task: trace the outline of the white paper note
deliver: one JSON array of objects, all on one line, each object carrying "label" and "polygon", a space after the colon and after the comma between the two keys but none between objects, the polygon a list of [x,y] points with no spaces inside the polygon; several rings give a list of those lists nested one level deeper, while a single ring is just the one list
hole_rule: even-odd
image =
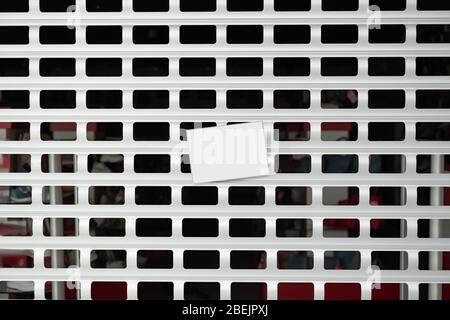
[{"label": "white paper note", "polygon": [[203,128],[187,130],[187,135],[189,147],[189,159],[194,183],[201,183],[221,181],[252,177],[268,175],[269,171],[267,156],[266,140],[263,128],[263,124],[260,122],[239,124],[217,127]]}]

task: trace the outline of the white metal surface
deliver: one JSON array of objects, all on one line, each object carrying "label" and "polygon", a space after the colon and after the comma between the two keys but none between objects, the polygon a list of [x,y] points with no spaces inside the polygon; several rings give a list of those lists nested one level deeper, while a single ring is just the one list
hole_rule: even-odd
[{"label": "white metal surface", "polygon": [[[221,300],[230,298],[231,282],[266,282],[269,299],[276,299],[278,282],[312,282],[316,299],[324,299],[324,284],[328,282],[360,283],[362,299],[371,299],[371,282],[367,268],[371,265],[371,251],[406,251],[408,255],[408,270],[382,271],[382,283],[404,283],[408,285],[408,299],[418,299],[420,283],[450,283],[449,271],[418,271],[419,251],[450,251],[450,239],[425,239],[417,237],[417,219],[448,219],[449,209],[443,206],[420,207],[416,203],[418,186],[442,187],[450,185],[448,176],[437,173],[422,175],[416,173],[416,154],[450,154],[449,142],[420,142],[415,140],[415,126],[418,121],[450,122],[449,109],[415,109],[415,89],[450,89],[450,77],[418,77],[415,72],[415,57],[450,56],[450,44],[416,44],[416,24],[447,24],[450,20],[450,11],[417,11],[415,0],[408,0],[406,11],[381,13],[381,24],[406,24],[406,42],[402,44],[369,44],[368,39],[368,0],[360,0],[360,9],[355,12],[321,12],[319,0],[313,0],[310,12],[274,12],[272,0],[266,0],[263,12],[226,12],[226,0],[217,0],[217,11],[204,13],[179,12],[179,0],[170,0],[170,11],[165,13],[137,13],[132,11],[132,0],[123,0],[123,11],[119,13],[86,13],[84,0],[77,0],[77,13],[41,13],[37,0],[30,0],[30,11],[26,13],[0,13],[0,25],[30,25],[30,45],[0,45],[0,58],[21,57],[30,59],[30,76],[25,78],[0,77],[0,90],[30,90],[30,110],[0,110],[0,121],[5,122],[31,122],[30,141],[0,141],[0,153],[31,153],[31,174],[0,173],[0,186],[28,185],[33,187],[33,205],[0,205],[0,217],[33,217],[33,237],[0,237],[0,249],[34,249],[34,269],[0,269],[0,281],[35,281],[35,299],[44,299],[44,282],[74,280],[66,269],[49,269],[44,267],[44,252],[48,249],[80,249],[80,265],[81,299],[90,299],[90,284],[94,281],[127,281],[128,299],[137,299],[137,284],[141,281],[168,281],[174,283],[174,299],[184,299],[183,286],[186,281],[220,281]],[[188,151],[187,141],[179,141],[180,121],[200,122],[215,121],[219,126],[234,121],[264,121],[267,136],[273,136],[273,123],[287,121],[310,122],[311,128],[310,141],[278,142],[279,148],[268,150],[270,162],[279,154],[311,154],[311,174],[287,174],[210,184],[218,187],[219,204],[215,206],[184,206],[181,202],[181,187],[192,185],[192,177],[180,172],[180,156]],[[277,89],[307,89],[311,91],[311,108],[306,110],[274,110],[272,92]],[[232,110],[226,108],[226,89],[260,89],[264,91],[264,107],[260,110]],[[323,24],[358,24],[359,39],[356,45],[321,44],[319,27]],[[217,108],[206,111],[179,109],[179,92],[183,89],[211,89],[217,91]],[[356,89],[359,95],[358,108],[353,110],[320,109],[320,93],[321,89]],[[165,110],[139,110],[132,107],[133,89],[170,89],[170,108]],[[40,45],[38,28],[42,25],[64,25],[76,19],[76,45]],[[273,24],[306,24],[311,26],[311,44],[279,45],[273,43]],[[215,217],[219,219],[219,238],[184,238],[181,231],[182,219],[187,217]],[[335,217],[360,219],[360,234],[358,238],[333,239],[322,237],[322,219]],[[226,25],[259,24],[264,26],[264,43],[259,45],[231,45],[226,43]],[[238,239],[228,237],[229,218],[263,218],[266,222],[266,237],[259,239]],[[220,270],[183,270],[183,251],[189,249],[214,249],[220,251]],[[321,77],[320,58],[333,56],[358,57],[358,75],[353,77]],[[94,238],[89,235],[90,217],[122,217],[126,219],[126,238]],[[358,140],[353,142],[323,142],[320,138],[321,123],[329,121],[358,122]],[[263,57],[265,74],[261,77],[228,77],[225,70],[227,57]],[[183,45],[179,43],[179,26],[188,24],[217,26],[217,43],[213,45]],[[276,57],[311,57],[311,74],[307,77],[274,77],[272,60]],[[134,45],[132,39],[132,26],[153,24],[170,26],[170,43],[166,45]],[[73,110],[40,109],[39,90],[66,89],[77,90],[77,108]],[[86,91],[94,89],[123,89],[123,108],[115,110],[86,109]],[[322,174],[321,155],[342,153],[359,155],[359,172],[355,174]],[[174,264],[171,270],[137,269],[136,256],[139,249],[173,249]],[[119,45],[89,45],[85,43],[85,28],[89,25],[123,25],[123,43]],[[322,190],[323,186],[358,186],[360,194],[360,204],[356,206],[322,206]],[[216,57],[216,77],[179,77],[178,60],[182,57]],[[368,77],[368,57],[405,57],[405,77]],[[134,154],[171,154],[171,172],[167,174],[138,174],[133,171]],[[405,140],[396,142],[368,142],[368,122],[404,122],[406,129]],[[311,238],[276,238],[276,218],[312,218],[314,231]],[[229,186],[265,186],[265,204],[261,206],[229,206],[227,196]],[[234,249],[267,251],[267,268],[263,270],[231,270],[229,252]],[[90,252],[94,249],[126,249],[128,268],[115,270],[90,268]],[[53,78],[39,76],[39,60],[43,57],[76,57],[76,76]],[[406,95],[405,109],[368,109],[369,89],[403,89]],[[139,142],[133,140],[133,122],[170,122],[170,142]],[[276,206],[274,189],[278,186],[311,186],[313,203],[309,206]],[[77,122],[77,140],[72,142],[40,141],[40,123],[50,121]],[[314,252],[314,268],[310,270],[277,270],[277,250],[310,250]],[[357,270],[324,270],[323,263],[325,250],[358,250],[361,255],[361,268]],[[123,140],[119,142],[86,141],[86,124],[93,121],[123,122]],[[87,156],[96,153],[124,154],[124,173],[104,174],[87,173]],[[172,218],[173,233],[170,238],[137,238],[135,230],[136,218]],[[171,186],[173,203],[167,206],[139,206],[135,204],[135,186]],[[169,57],[169,77],[132,77],[132,58],[153,57]],[[406,237],[397,239],[370,238],[370,222],[371,218],[394,218],[407,220]],[[406,158],[406,169],[404,174],[369,174],[369,158],[370,154],[403,154]],[[399,186],[406,188],[406,206],[369,206],[369,189],[373,186]],[[43,237],[43,218],[76,217],[80,220],[79,237],[55,238]],[[122,57],[122,77],[86,77],[85,62],[88,57]],[[125,204],[121,206],[89,205],[88,187],[119,185],[125,187]],[[77,154],[79,167],[77,173],[41,173],[41,154]],[[49,186],[78,186],[78,205],[42,205],[42,187]]]}]

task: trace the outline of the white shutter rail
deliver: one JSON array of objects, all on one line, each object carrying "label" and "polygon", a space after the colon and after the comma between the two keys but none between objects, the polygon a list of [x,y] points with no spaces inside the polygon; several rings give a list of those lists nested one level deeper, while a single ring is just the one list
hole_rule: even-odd
[{"label": "white shutter rail", "polygon": [[[91,284],[95,282],[126,282],[126,299],[138,299],[139,283],[168,282],[173,284],[173,299],[185,299],[185,282],[211,282],[220,284],[220,299],[231,299],[233,283],[262,283],[266,285],[268,299],[278,299],[280,283],[312,283],[314,300],[325,299],[327,283],[359,284],[361,299],[371,299],[373,282],[403,284],[407,289],[403,299],[419,300],[419,285],[424,284],[450,284],[449,270],[419,270],[420,252],[450,252],[450,238],[423,238],[418,236],[418,224],[421,219],[439,220],[448,218],[450,211],[445,205],[418,206],[418,188],[427,187],[432,191],[450,187],[449,177],[440,170],[427,174],[417,173],[417,155],[443,156],[450,153],[450,141],[420,141],[416,137],[418,123],[450,123],[449,105],[439,108],[417,108],[416,92],[420,90],[450,90],[449,65],[441,64],[443,75],[418,74],[419,58],[450,59],[450,43],[417,43],[417,25],[449,25],[450,10],[418,10],[418,0],[407,0],[405,9],[397,11],[379,11],[379,20],[369,8],[369,0],[360,0],[355,11],[323,11],[320,0],[312,0],[310,9],[305,11],[275,11],[274,0],[265,0],[262,11],[227,11],[227,0],[218,0],[215,11],[205,12],[180,11],[180,0],[169,0],[169,10],[161,12],[134,12],[132,0],[122,0],[119,12],[87,12],[86,0],[76,0],[76,12],[42,12],[38,0],[29,0],[29,12],[0,12],[0,27],[28,26],[29,44],[0,44],[0,63],[4,59],[29,59],[28,77],[0,73],[0,91],[29,91],[29,109],[6,108],[0,103],[0,123],[29,123],[30,141],[0,141],[0,154],[31,154],[31,172],[0,172],[0,188],[29,185],[32,189],[32,204],[0,204],[0,218],[32,218],[32,236],[0,237],[0,250],[32,250],[34,265],[28,268],[0,268],[0,282],[34,282],[34,299],[45,299],[47,281],[80,281],[80,299],[91,299]],[[275,173],[265,177],[206,184],[217,189],[217,205],[183,205],[182,188],[193,186],[191,174],[181,172],[181,155],[188,153],[187,142],[180,140],[182,122],[213,122],[218,125],[262,120],[269,140],[268,161],[274,166],[277,155],[310,155],[310,173]],[[218,237],[183,237],[183,220],[187,218],[218,218]],[[124,166],[122,173],[91,173],[88,168],[88,157],[93,154],[123,154]],[[230,218],[264,219],[266,234],[262,237],[229,237]],[[91,218],[125,218],[125,237],[95,237],[90,234]],[[124,205],[91,205],[89,188],[95,186],[124,186]],[[79,235],[70,237],[51,237],[43,235],[45,218],[77,218]],[[181,44],[180,27],[208,25],[215,26],[216,40],[211,44]],[[91,250],[126,250],[126,266],[122,268],[91,268]],[[76,173],[43,173],[41,158],[45,154],[56,155],[72,154],[76,156]],[[185,268],[184,254],[188,250],[218,250],[219,262],[218,268],[198,269]],[[181,90],[214,90],[216,108],[180,108]],[[168,90],[169,108],[135,108],[133,95],[136,90]],[[141,237],[136,234],[136,221],[142,218],[171,218],[171,235]],[[86,34],[88,26],[121,26],[122,40],[117,44],[87,44]],[[135,173],[134,162],[136,155],[170,155],[170,172]],[[47,250],[80,250],[79,268],[49,268],[43,265]],[[87,108],[87,93],[93,90],[119,90],[123,107],[111,109]],[[405,267],[395,270],[369,271],[374,251],[405,252]],[[168,44],[134,44],[133,26],[163,26],[168,28]],[[358,105],[351,108],[323,108],[322,90],[353,90],[357,92]],[[138,268],[139,250],[168,250],[173,252],[173,268]],[[266,267],[254,270],[231,268],[231,251],[265,251]],[[309,90],[309,106],[302,108],[274,108],[274,93],[279,90]],[[48,123],[76,123],[76,138],[72,141],[47,141],[41,139],[41,124]],[[358,219],[360,233],[355,237],[331,237],[324,234],[324,219]],[[229,205],[229,187],[263,187],[263,205]],[[374,90],[399,90],[404,92],[404,108],[369,108],[370,92]],[[227,42],[227,26],[250,26],[262,26],[262,43],[231,44]],[[91,141],[87,123],[123,123],[123,138],[119,141]],[[357,173],[323,173],[323,163],[325,155],[355,155],[358,162]],[[227,90],[256,90],[263,93],[260,108],[229,108],[227,98]],[[213,76],[181,76],[180,62],[181,58],[211,58],[215,60]],[[75,90],[76,108],[43,108],[41,92],[45,90]],[[140,141],[134,136],[133,125],[143,123],[168,123],[168,141]],[[278,269],[279,251],[312,252],[313,267],[293,270]],[[310,219],[310,237],[281,237],[276,234],[278,219]],[[393,141],[369,141],[371,123],[399,123],[404,126],[404,138]],[[357,26],[356,43],[322,43],[324,25]],[[404,157],[401,173],[370,173],[370,155],[400,155]],[[43,26],[65,26],[74,24],[75,42],[70,44],[42,44]],[[353,141],[323,141],[323,123],[356,124],[357,138]],[[324,267],[330,251],[359,251],[359,267],[346,270],[328,269]],[[136,187],[170,187],[170,204],[136,204]],[[76,204],[43,204],[43,191],[46,186],[75,186]],[[121,60],[121,73],[117,76],[87,76],[90,58],[117,58]],[[357,187],[359,203],[354,205],[327,205],[324,201],[328,187]],[[404,41],[373,43],[369,41],[372,24],[404,26]],[[230,76],[228,58],[261,58],[262,75]],[[395,238],[371,237],[372,219],[401,219],[403,235]],[[74,58],[74,76],[42,76],[44,58]],[[404,61],[404,75],[371,75],[371,58],[399,58]],[[275,43],[274,26],[308,26],[306,43]],[[324,58],[356,58],[357,73],[348,75],[324,75]],[[168,58],[168,76],[135,75],[139,67],[136,58]],[[274,141],[277,123],[305,123],[306,138],[292,141]],[[371,191],[386,187],[401,187],[402,205],[373,205]],[[286,205],[278,198],[294,189],[280,192],[280,187],[309,187],[304,194],[309,205]],[[273,61],[278,58],[307,58],[301,62],[309,66],[303,75],[296,75],[295,60],[278,60],[288,63],[284,70]],[[287,38],[303,37],[296,32],[290,32]],[[245,64],[237,66],[237,72],[245,72]]]}]

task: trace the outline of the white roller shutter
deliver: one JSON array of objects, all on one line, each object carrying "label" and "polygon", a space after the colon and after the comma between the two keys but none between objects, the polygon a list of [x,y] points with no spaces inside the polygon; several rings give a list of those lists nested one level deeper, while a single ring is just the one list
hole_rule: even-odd
[{"label": "white roller shutter", "polygon": [[[417,0],[408,0],[403,11],[368,11],[369,0],[360,0],[357,11],[323,11],[319,0],[312,0],[311,9],[304,11],[274,11],[274,0],[265,0],[263,11],[227,11],[227,0],[217,0],[216,10],[209,12],[180,12],[180,0],[170,0],[170,10],[161,12],[134,12],[132,0],[123,0],[120,12],[88,12],[84,0],[76,0],[76,12],[42,12],[38,0],[30,0],[28,12],[0,12],[0,26],[29,26],[29,44],[0,45],[0,59],[29,59],[29,76],[22,77],[3,75],[0,79],[0,90],[29,90],[29,109],[0,109],[0,123],[30,122],[30,141],[0,141],[0,154],[31,154],[31,173],[0,172],[0,186],[32,186],[32,204],[0,204],[0,218],[32,218],[32,235],[27,237],[0,237],[0,250],[32,250],[34,265],[29,268],[0,268],[0,282],[34,281],[34,299],[44,299],[47,281],[80,281],[80,298],[90,299],[92,282],[126,282],[126,299],[137,299],[139,282],[173,282],[173,298],[185,299],[185,282],[219,282],[221,299],[231,299],[232,283],[266,283],[268,299],[277,299],[280,283],[306,283],[313,286],[314,299],[325,299],[327,283],[359,284],[361,299],[371,299],[373,282],[404,284],[403,299],[418,299],[420,284],[450,283],[449,271],[419,270],[419,252],[424,251],[450,251],[449,238],[418,238],[418,219],[448,219],[449,209],[444,205],[423,206],[417,205],[418,187],[431,187],[431,195],[449,187],[449,178],[441,170],[428,174],[417,173],[417,155],[433,155],[435,159],[450,153],[449,141],[417,141],[416,124],[423,122],[449,123],[450,119],[449,107],[438,109],[421,109],[416,107],[416,91],[421,90],[449,90],[448,66],[441,59],[442,76],[418,75],[419,58],[436,57],[450,59],[450,43],[417,43],[417,25],[446,25],[450,20],[450,10],[417,10]],[[186,141],[180,141],[180,122],[214,122],[218,125],[262,120],[270,141],[269,160],[273,165],[277,155],[310,155],[310,173],[278,173],[265,177],[208,184],[217,187],[217,205],[185,205],[182,199],[182,188],[193,186],[190,174],[181,172],[181,156],[188,151]],[[123,173],[92,173],[88,171],[88,156],[93,154],[117,154],[125,156]],[[183,237],[182,225],[185,218],[218,218],[218,237]],[[124,218],[126,235],[122,237],[92,237],[89,230],[91,218]],[[265,237],[229,237],[230,218],[265,219]],[[227,44],[227,26],[261,25],[263,37],[261,44]],[[88,200],[91,186],[124,186],[124,205],[94,205]],[[171,218],[172,233],[166,237],[137,237],[136,221],[142,218]],[[180,44],[180,27],[208,25],[216,27],[216,41],[212,44]],[[173,268],[142,269],[137,267],[139,250],[170,250],[173,254]],[[261,186],[265,195],[263,205],[229,205],[229,187]],[[170,155],[170,173],[135,173],[134,155]],[[95,109],[86,107],[88,90],[119,90],[124,102],[116,109]],[[181,90],[211,90],[215,92],[215,109],[180,108]],[[126,268],[91,268],[91,250],[126,250]],[[79,235],[70,237],[44,237],[45,218],[77,218]],[[358,168],[356,173],[322,173],[323,155],[357,155]],[[79,250],[80,267],[74,268],[46,268],[44,264],[45,250]],[[75,90],[76,109],[44,109],[41,94],[45,90]],[[122,26],[120,44],[86,44],[86,29],[90,26]],[[313,264],[312,269],[284,270],[277,267],[278,251],[312,252]],[[265,251],[266,268],[253,270],[231,269],[232,251]],[[69,141],[46,141],[41,139],[41,123],[76,123],[76,139]],[[168,90],[169,108],[137,108],[132,96],[136,90]],[[41,156],[71,154],[76,156],[76,173],[43,173]],[[87,126],[92,123],[123,123],[123,138],[119,141],[90,141]],[[359,236],[343,238],[324,235],[324,219],[358,219]],[[309,105],[290,109],[274,107],[274,90],[309,90]],[[369,97],[372,90],[399,90],[404,92],[404,106],[400,108],[369,108]],[[218,268],[186,269],[183,260],[187,250],[219,251]],[[370,155],[404,155],[402,173],[369,173]],[[358,105],[348,108],[325,108],[322,99],[323,90],[356,90]],[[209,58],[215,60],[213,75],[188,77],[180,75],[181,58]],[[373,251],[406,252],[402,257],[403,270],[370,271]],[[42,26],[64,26],[74,24],[75,44],[42,44]],[[74,186],[76,205],[44,204],[42,194],[44,186]],[[357,26],[357,41],[353,43],[322,43],[323,25],[338,26]],[[154,138],[159,141],[137,141],[133,131],[135,123],[168,123],[169,140]],[[404,138],[396,141],[369,141],[371,123],[396,123],[404,127]],[[324,269],[330,251],[353,251],[360,255],[359,267],[348,270]],[[310,237],[277,237],[278,219],[309,219]],[[371,238],[372,219],[402,219],[401,238]],[[75,76],[43,76],[43,58],[74,58]],[[143,205],[137,205],[135,194],[138,187],[170,187],[170,203],[153,205],[145,200]],[[87,76],[87,66],[93,58],[115,58],[121,60],[121,72],[116,77],[112,66],[110,76]],[[252,90],[257,100],[263,95],[261,108],[229,108],[228,90]],[[370,29],[379,25],[400,25],[393,33],[404,28],[404,39],[390,43],[373,43],[369,41]],[[404,75],[392,75],[370,76],[371,58],[395,58],[394,67],[404,60]],[[402,205],[374,205],[374,193],[384,187],[400,187]],[[144,30],[144,42],[168,28],[169,42],[157,38],[164,44],[137,44],[133,42],[133,28],[137,26],[163,26],[159,29]],[[283,137],[294,141],[275,141],[275,128],[286,128],[275,123],[305,123],[301,137]],[[286,37],[306,37],[302,43],[289,43],[274,26],[305,25],[304,33],[294,29]],[[347,199],[348,186],[359,189],[359,202],[354,205],[336,205],[338,201]],[[286,205],[288,194],[295,199],[294,191],[281,187],[309,187],[297,190],[308,205]],[[245,67],[254,62],[262,66],[262,75],[232,76],[233,72],[246,74]],[[352,141],[336,141],[336,134],[348,132],[352,122],[358,137]],[[237,60],[237,68],[232,70],[230,58],[259,58],[255,60]],[[161,58],[155,67],[138,58]],[[168,189],[143,189],[146,196]],[[329,187],[341,187],[344,195],[335,192]],[[329,189],[332,195],[330,205],[325,204]],[[164,76],[165,59],[168,59],[168,76]],[[322,60],[326,58],[350,58],[354,60]],[[93,69],[103,61],[93,60],[91,65]],[[343,33],[351,38],[351,29],[345,29]],[[356,62],[357,73],[352,74],[351,69]],[[278,31],[281,39],[275,43],[274,38]],[[142,132],[154,132],[145,126]],[[155,130],[166,130],[164,124]],[[332,141],[323,141],[329,134]],[[327,62],[331,69],[325,72]]]}]

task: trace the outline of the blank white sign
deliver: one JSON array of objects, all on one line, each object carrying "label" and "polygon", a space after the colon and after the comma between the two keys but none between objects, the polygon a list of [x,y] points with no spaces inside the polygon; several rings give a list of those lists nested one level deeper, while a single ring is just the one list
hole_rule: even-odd
[{"label": "blank white sign", "polygon": [[237,179],[267,175],[269,174],[266,143],[262,122],[239,124],[225,126],[195,129],[186,131],[189,145],[189,157],[194,183],[202,183]]}]

